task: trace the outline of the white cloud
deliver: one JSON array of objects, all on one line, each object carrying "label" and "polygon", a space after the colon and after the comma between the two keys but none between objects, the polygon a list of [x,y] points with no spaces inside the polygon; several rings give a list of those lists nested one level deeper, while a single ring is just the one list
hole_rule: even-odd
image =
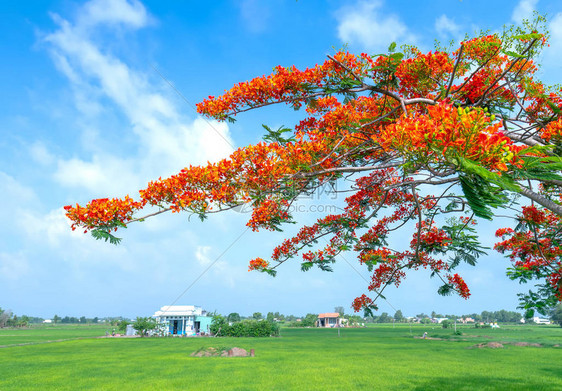
[{"label": "white cloud", "polygon": [[209,246],[197,246],[196,253],[195,251],[195,256],[197,260],[200,265],[205,266],[209,265],[212,261],[209,257],[209,252],[211,251],[211,247]]},{"label": "white cloud", "polygon": [[[85,237],[81,232],[71,230],[71,222],[66,218],[64,209],[62,207],[51,211],[44,215],[41,215],[31,208],[26,210],[21,211],[18,221],[21,226],[22,230],[28,237],[32,237],[34,242],[48,245],[52,248],[58,247],[63,243],[70,239],[75,241]],[[83,245],[84,243],[79,244]]]},{"label": "white cloud", "polygon": [[34,191],[30,188],[20,183],[14,178],[0,171],[0,220],[2,223],[0,226],[0,232],[12,233],[14,224],[18,223],[22,211],[30,207],[36,207],[40,202]]},{"label": "white cloud", "polygon": [[456,37],[460,30],[460,26],[451,19],[444,14],[435,20],[435,28],[438,34],[443,37],[449,36]]},{"label": "white cloud", "polygon": [[549,44],[550,46],[544,49],[542,61],[539,60],[543,66],[541,69],[541,79],[546,83],[554,84],[559,83],[560,79],[559,75],[562,73],[562,13],[557,13],[550,21],[548,28],[550,35]]},{"label": "white cloud", "polygon": [[78,187],[87,189],[94,197],[122,196],[141,186],[142,182],[140,176],[131,161],[110,156],[102,156],[94,155],[90,161],[73,158],[66,160],[60,159],[57,165],[57,169],[54,174],[54,178],[59,184],[69,187]]},{"label": "white cloud", "polygon": [[[93,155],[89,158],[77,157],[59,160],[55,179],[64,186],[84,188],[97,193],[123,195],[144,186],[148,180],[173,174],[189,164],[202,164],[228,156],[232,149],[228,126],[224,123],[204,120],[200,117],[190,119],[179,113],[172,99],[162,93],[162,84],[151,82],[147,74],[134,69],[93,39],[93,27],[100,23],[121,25],[130,28],[140,28],[148,23],[149,17],[144,7],[138,2],[95,0],[85,4],[74,24],[57,16],[53,18],[60,28],[44,37],[54,62],[60,72],[66,75],[74,92],[76,107],[89,117],[88,128],[83,130],[88,142],[84,148],[92,150]],[[136,152],[114,156],[102,150],[96,150],[97,141],[103,141],[103,132],[92,130],[92,122],[98,121],[99,128],[104,124],[103,114],[115,110],[126,117],[128,124],[123,130],[123,137],[136,140]]]},{"label": "white cloud", "polygon": [[517,23],[520,23],[524,19],[529,19],[533,17],[533,12],[536,8],[538,0],[521,0],[514,9],[512,13],[512,20]]},{"label": "white cloud", "polygon": [[92,0],[84,5],[79,15],[78,20],[80,26],[93,26],[99,24],[122,24],[136,28],[140,28],[146,25],[149,20],[148,14],[144,6],[137,0]]},{"label": "white cloud", "polygon": [[338,35],[341,40],[347,43],[357,44],[362,46],[369,50],[376,50],[380,52],[385,52],[391,42],[395,42],[398,44],[408,43],[409,44],[415,44],[417,40],[414,34],[409,31],[407,26],[403,23],[397,15],[386,15],[381,12],[382,0],[368,2],[363,0],[357,3],[352,7],[346,7],[339,10],[337,18],[339,19],[338,30]]},{"label": "white cloud", "polygon": [[31,158],[36,162],[44,166],[52,164],[55,160],[55,157],[52,155],[44,144],[38,141],[36,141],[30,146],[29,151]]},{"label": "white cloud", "polygon": [[22,205],[26,203],[33,203],[37,201],[36,195],[32,189],[23,185],[11,176],[1,171],[0,172],[0,202],[2,206],[2,210],[13,210],[15,205]]}]

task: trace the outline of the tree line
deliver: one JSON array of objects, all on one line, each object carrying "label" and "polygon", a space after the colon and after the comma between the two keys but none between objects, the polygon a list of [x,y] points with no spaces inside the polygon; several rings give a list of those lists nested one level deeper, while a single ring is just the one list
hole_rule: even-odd
[{"label": "tree line", "polygon": [[[392,315],[387,312],[383,312],[379,315],[372,314],[371,316],[363,317],[356,315],[345,314],[344,307],[339,306],[334,308],[334,312],[339,313],[350,325],[366,323],[378,323],[409,322],[416,321],[430,323],[431,319],[446,318],[453,321],[455,320],[471,318],[476,322],[486,322],[515,323],[519,322],[524,317],[520,312],[504,310],[492,311],[483,311],[480,313],[472,313],[459,315],[453,314],[443,314],[433,311],[429,314],[421,313],[417,314],[413,317],[405,317],[401,310],[398,310]],[[287,326],[300,327],[314,327],[318,318],[318,314],[313,313],[309,313],[303,316],[285,315],[278,312],[268,312],[266,316],[259,312],[255,312],[249,316],[243,316],[238,313],[234,312],[224,316],[226,321],[232,323],[250,319],[257,320],[262,319],[273,322],[283,323]]]}]

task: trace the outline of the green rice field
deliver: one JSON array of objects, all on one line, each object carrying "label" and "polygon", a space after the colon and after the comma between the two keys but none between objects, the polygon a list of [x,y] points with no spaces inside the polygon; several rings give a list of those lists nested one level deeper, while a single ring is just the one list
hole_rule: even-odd
[{"label": "green rice field", "polygon": [[[562,337],[562,328],[555,326],[503,326],[499,329],[476,329],[472,327],[458,327],[463,335],[454,335],[453,331],[436,326],[399,324],[353,329],[332,329],[296,329],[282,328],[279,338],[95,338],[104,335],[108,327],[52,325],[28,329],[1,329],[0,337],[0,390],[250,390],[550,390],[562,390]],[[205,347],[255,349],[255,357],[190,357],[191,353]],[[486,345],[491,342],[500,342],[504,348],[491,348]],[[429,339],[419,339],[425,331]]]}]

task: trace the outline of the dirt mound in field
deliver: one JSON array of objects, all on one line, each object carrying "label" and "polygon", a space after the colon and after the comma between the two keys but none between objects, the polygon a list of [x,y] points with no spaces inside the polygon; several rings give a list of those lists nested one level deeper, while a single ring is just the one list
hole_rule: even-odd
[{"label": "dirt mound in field", "polygon": [[518,342],[513,343],[514,346],[527,346],[538,347],[542,347],[542,345],[538,343],[519,342]]},{"label": "dirt mound in field", "polygon": [[471,346],[470,348],[491,348],[495,349],[498,348],[502,348],[505,346],[501,343],[497,342],[489,342],[487,343],[482,343]]},{"label": "dirt mound in field", "polygon": [[522,342],[507,342],[503,341],[505,342],[496,342],[482,343],[471,346],[469,349],[476,348],[502,348],[506,345],[509,345],[523,347],[542,347],[544,346],[538,343]]},{"label": "dirt mound in field", "polygon": [[243,357],[254,356],[254,351],[252,348],[249,352],[244,349],[236,347],[230,348],[218,348],[211,347],[207,348],[201,349],[190,354],[191,357],[211,357],[215,356],[226,357]]}]

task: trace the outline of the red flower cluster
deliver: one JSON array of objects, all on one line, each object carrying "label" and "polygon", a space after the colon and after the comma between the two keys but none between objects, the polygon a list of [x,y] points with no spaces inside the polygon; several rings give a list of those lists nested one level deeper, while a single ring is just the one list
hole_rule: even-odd
[{"label": "red flower cluster", "polygon": [[132,219],[135,212],[144,206],[144,202],[136,202],[128,196],[123,199],[95,199],[89,202],[86,207],[82,207],[78,204],[74,207],[70,205],[64,207],[67,217],[73,221],[71,230],[75,230],[77,226],[86,228],[85,233],[90,229],[102,226],[112,225],[116,221],[125,223]]},{"label": "red flower cluster", "polygon": [[261,258],[258,257],[250,261],[248,271],[256,270],[261,271],[268,268],[269,267],[269,263]]},{"label": "red flower cluster", "polygon": [[457,274],[453,274],[455,275],[448,275],[447,277],[449,284],[451,284],[459,294],[462,298],[468,299],[470,296],[470,291],[464,280]]},{"label": "red flower cluster", "polygon": [[447,53],[439,52],[424,54],[417,52],[415,56],[406,60],[402,61],[396,70],[395,76],[400,80],[400,92],[408,96],[427,96],[432,92],[434,97],[440,86],[448,80],[453,69],[453,62]]}]

